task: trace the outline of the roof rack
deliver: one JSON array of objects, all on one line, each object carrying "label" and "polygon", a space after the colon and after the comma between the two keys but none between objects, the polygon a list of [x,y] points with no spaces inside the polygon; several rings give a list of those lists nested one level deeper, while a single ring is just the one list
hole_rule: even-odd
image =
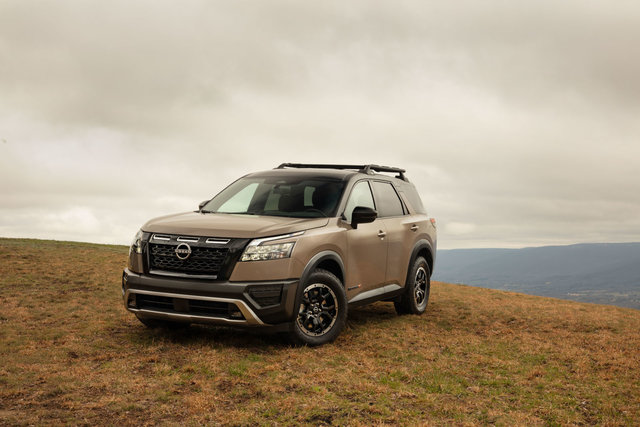
[{"label": "roof rack", "polygon": [[408,181],[404,174],[406,170],[399,168],[372,164],[364,165],[355,165],[333,164],[313,164],[291,163],[282,163],[276,169],[293,168],[307,168],[330,169],[353,169],[366,174],[372,174],[375,172],[385,172],[396,173],[398,174],[397,178]]}]

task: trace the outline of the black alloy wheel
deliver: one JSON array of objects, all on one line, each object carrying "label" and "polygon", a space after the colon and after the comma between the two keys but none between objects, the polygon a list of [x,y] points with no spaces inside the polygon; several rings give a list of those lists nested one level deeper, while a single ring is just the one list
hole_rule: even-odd
[{"label": "black alloy wheel", "polygon": [[414,262],[410,269],[405,286],[405,290],[398,301],[394,301],[395,309],[398,314],[421,314],[425,312],[428,303],[430,292],[430,271],[428,263],[423,257],[419,256]]},{"label": "black alloy wheel", "polygon": [[313,346],[320,345],[333,341],[339,334],[346,323],[347,309],[346,295],[341,282],[335,275],[328,271],[322,269],[318,269],[310,275],[298,297],[296,316],[293,322],[292,338],[296,343]]},{"label": "black alloy wheel", "polygon": [[427,288],[428,279],[426,271],[424,267],[420,266],[417,271],[415,276],[414,283],[414,295],[416,306],[419,307],[426,306]]},{"label": "black alloy wheel", "polygon": [[332,328],[336,321],[340,308],[338,307],[336,295],[328,286],[322,283],[314,283],[306,287],[303,292],[302,303],[300,304],[297,322],[302,332],[311,336],[320,336],[325,334]]}]

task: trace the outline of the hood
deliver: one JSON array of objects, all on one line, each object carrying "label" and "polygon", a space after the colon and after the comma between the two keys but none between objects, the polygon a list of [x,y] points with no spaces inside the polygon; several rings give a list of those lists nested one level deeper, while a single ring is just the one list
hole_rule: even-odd
[{"label": "hood", "polygon": [[267,237],[327,226],[329,218],[290,218],[286,217],[207,213],[191,212],[169,215],[153,219],[147,222],[141,229],[146,232],[213,237],[240,238],[252,238]]}]

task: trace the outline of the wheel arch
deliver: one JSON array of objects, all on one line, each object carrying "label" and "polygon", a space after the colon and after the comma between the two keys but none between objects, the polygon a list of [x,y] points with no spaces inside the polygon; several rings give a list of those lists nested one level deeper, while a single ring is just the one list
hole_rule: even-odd
[{"label": "wheel arch", "polygon": [[345,273],[344,264],[338,253],[330,250],[327,250],[320,252],[311,258],[305,267],[300,279],[300,285],[304,284],[313,271],[320,267],[334,274],[340,281],[344,287],[344,281]]},{"label": "wheel arch", "polygon": [[430,278],[433,273],[434,261],[433,246],[426,240],[419,240],[413,248],[409,263],[409,269],[407,273],[407,281],[409,280],[409,276],[411,272],[411,267],[417,258],[417,257],[421,256],[425,258],[429,267]]}]

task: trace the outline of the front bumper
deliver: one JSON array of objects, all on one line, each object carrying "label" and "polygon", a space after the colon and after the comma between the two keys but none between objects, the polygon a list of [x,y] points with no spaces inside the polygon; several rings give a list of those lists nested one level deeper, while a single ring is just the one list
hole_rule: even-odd
[{"label": "front bumper", "polygon": [[195,323],[207,323],[240,326],[271,326],[287,324],[295,317],[294,302],[298,283],[297,279],[280,281],[246,282],[211,281],[134,273],[128,269],[124,269],[122,277],[122,292],[125,308],[140,317]]}]

